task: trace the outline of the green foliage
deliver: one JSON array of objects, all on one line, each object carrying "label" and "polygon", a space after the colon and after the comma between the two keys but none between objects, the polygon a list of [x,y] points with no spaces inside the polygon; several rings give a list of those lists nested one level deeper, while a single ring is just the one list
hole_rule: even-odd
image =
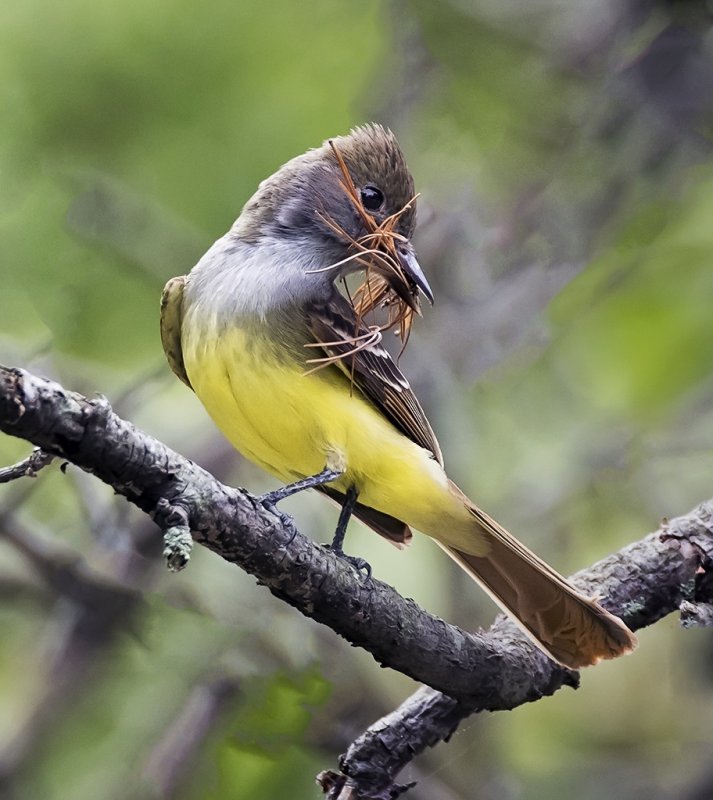
[{"label": "green foliage", "polygon": [[58,6],[44,1],[6,4],[0,12],[0,102],[7,120],[0,134],[0,170],[5,184],[0,202],[3,249],[3,305],[17,312],[0,316],[0,334],[46,337],[48,328],[57,351],[125,367],[156,352],[155,299],[167,277],[189,270],[200,248],[188,247],[158,273],[147,261],[151,248],[128,259],[116,240],[131,242],[136,226],[119,227],[125,220],[115,219],[111,248],[104,241],[98,253],[76,238],[88,233],[66,222],[71,203],[96,204],[88,171],[123,181],[139,196],[146,194],[172,214],[200,229],[202,244],[225,229],[259,181],[289,156],[359,121],[352,109],[355,97],[365,88],[383,48],[375,3],[364,3],[344,36],[345,3],[316,2],[307,14],[297,5],[279,2],[268,25],[261,4],[217,2],[208,9],[190,2],[94,4],[77,0]]},{"label": "green foliage", "polygon": [[291,742],[304,731],[310,720],[309,706],[323,705],[329,694],[329,686],[319,674],[312,670],[299,676],[276,676],[269,686],[263,686],[261,691],[251,692],[235,723],[237,745],[249,748],[253,747],[262,750],[279,750]]},{"label": "green foliage", "polygon": [[676,206],[647,208],[636,214],[601,257],[553,303],[553,316],[569,328],[556,354],[570,384],[589,397],[591,402],[612,414],[640,418],[647,413],[667,413],[710,374],[713,334],[713,322],[708,301],[713,292],[713,273],[710,268],[713,249],[713,227],[709,224],[713,211],[713,176],[708,170],[693,173]]},{"label": "green foliage", "polygon": [[[255,683],[246,688],[245,703],[230,722],[230,729],[235,732],[221,744],[216,754],[219,770],[217,785],[210,796],[210,800],[222,800],[226,798],[281,797],[308,798],[314,796],[314,777],[320,768],[319,755],[308,748],[296,746],[295,742],[301,741],[311,723],[314,712],[324,705],[330,692],[329,684],[312,669],[299,675],[285,676],[275,675],[269,683]],[[195,793],[196,798],[207,797],[200,786]]]}]

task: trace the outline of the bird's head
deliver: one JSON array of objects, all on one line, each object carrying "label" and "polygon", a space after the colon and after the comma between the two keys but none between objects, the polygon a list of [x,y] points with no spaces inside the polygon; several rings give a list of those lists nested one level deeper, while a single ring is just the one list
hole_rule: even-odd
[{"label": "bird's head", "polygon": [[303,251],[315,255],[309,267],[310,274],[320,274],[324,281],[333,282],[336,278],[369,265],[408,306],[418,309],[418,290],[432,303],[432,291],[416,259],[411,241],[416,221],[414,183],[393,132],[379,125],[369,124],[354,129],[347,135],[328,140],[321,146],[291,160],[273,175],[261,183],[257,191],[246,204],[232,231],[242,239],[255,243],[267,240],[293,243]]}]

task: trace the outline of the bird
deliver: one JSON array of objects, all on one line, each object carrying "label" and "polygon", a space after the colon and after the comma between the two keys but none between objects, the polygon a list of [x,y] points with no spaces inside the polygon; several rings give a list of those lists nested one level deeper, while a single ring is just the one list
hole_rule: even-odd
[{"label": "bird", "polygon": [[396,309],[402,336],[408,336],[412,312],[420,312],[420,296],[433,303],[433,292],[415,254],[416,197],[414,182],[394,133],[378,123],[367,123],[291,159],[258,186],[227,233],[216,241],[187,275],[174,277],[166,285],[161,300],[161,339],[171,370],[195,393],[219,429],[237,450],[286,485],[261,497],[268,509],[295,492],[313,487],[342,506],[331,549],[370,577],[370,568],[363,559],[344,555],[343,542],[349,519],[354,516],[401,549],[411,541],[411,528],[431,537],[474,579],[544,653],[564,667],[577,669],[633,651],[638,641],[622,620],[579,591],[467,497],[447,475],[441,450],[432,428],[406,377],[381,341],[382,327],[367,325],[355,299],[339,287],[346,275],[366,271],[379,297]]}]

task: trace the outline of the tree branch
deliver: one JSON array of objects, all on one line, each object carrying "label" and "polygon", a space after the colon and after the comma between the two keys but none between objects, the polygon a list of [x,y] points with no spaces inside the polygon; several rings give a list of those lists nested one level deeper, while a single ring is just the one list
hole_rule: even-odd
[{"label": "tree branch", "polygon": [[257,577],[271,592],[312,618],[331,627],[351,643],[366,648],[381,663],[457,697],[485,697],[501,691],[515,703],[523,687],[503,685],[502,674],[522,659],[542,690],[552,691],[575,680],[573,673],[557,669],[522,637],[514,635],[511,642],[500,641],[487,634],[469,634],[423,611],[414,602],[401,597],[393,588],[376,580],[366,583],[346,562],[299,533],[287,518],[273,513],[248,492],[223,485],[205,471],[116,415],[104,398],[90,399],[66,390],[54,382],[20,370],[0,367],[0,430],[25,439],[97,476],[155,519],[164,530],[175,531],[177,520],[184,520],[195,540]]},{"label": "tree branch", "polygon": [[22,477],[36,477],[39,471],[50,464],[54,458],[52,455],[45,453],[39,448],[35,448],[27,458],[17,463],[6,468],[0,468],[0,484],[7,483]]},{"label": "tree branch", "polygon": [[[569,578],[577,587],[591,595],[606,595],[608,608],[617,611],[633,630],[650,625],[673,611],[681,610],[684,627],[710,625],[713,617],[713,500],[707,500],[685,515],[663,524],[658,530]],[[340,760],[341,773],[323,772],[317,779],[331,800],[393,800],[407,788],[394,783],[395,776],[417,755],[427,748],[449,738],[463,719],[480,711],[509,710],[525,702],[532,702],[552,693],[528,672],[527,661],[510,665],[505,679],[508,685],[521,687],[521,693],[507,694],[496,689],[490,697],[468,697],[456,699],[428,687],[421,687],[395,710],[375,723],[354,741]],[[517,628],[501,615],[487,633],[507,648],[510,637],[517,637]]]},{"label": "tree branch", "polygon": [[[194,540],[248,571],[276,595],[310,617],[327,625],[353,644],[367,649],[380,664],[394,668],[433,688],[419,690],[397,710],[374,725],[351,746],[341,762],[342,774],[323,773],[323,784],[333,797],[344,792],[360,798],[394,798],[400,791],[392,781],[400,768],[426,747],[450,736],[461,719],[474,711],[510,709],[552,693],[564,685],[577,686],[578,675],[555,665],[533,647],[509,621],[500,618],[488,632],[469,634],[425,612],[380,581],[365,584],[351,566],[298,532],[289,520],[267,510],[248,492],[222,485],[208,473],[117,416],[104,398],[90,399],[64,389],[58,384],[20,369],[0,367],[0,430],[21,438],[92,473],[151,516],[165,530],[175,531],[177,520],[192,532]],[[598,596],[634,630],[654,622],[679,607],[683,601],[707,605],[712,597],[705,573],[713,551],[713,502],[708,503],[572,578],[581,590]]]}]

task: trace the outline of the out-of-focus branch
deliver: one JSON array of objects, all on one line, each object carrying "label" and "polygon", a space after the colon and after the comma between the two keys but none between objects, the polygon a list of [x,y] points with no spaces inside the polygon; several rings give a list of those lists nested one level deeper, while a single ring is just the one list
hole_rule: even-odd
[{"label": "out-of-focus branch", "polygon": [[[366,585],[349,565],[299,533],[287,519],[274,514],[249,493],[223,486],[214,477],[115,415],[104,399],[91,400],[22,370],[0,367],[0,428],[93,473],[154,518],[163,529],[191,529],[194,539],[259,578],[274,594],[368,651],[380,662],[435,688],[419,690],[413,697],[362,735],[341,760],[342,773],[323,773],[321,783],[332,797],[395,798],[401,790],[393,781],[399,770],[423,749],[448,737],[464,717],[479,710],[509,709],[552,693],[564,685],[577,686],[577,675],[556,666],[530,645],[509,621],[501,619],[486,633],[469,634],[432,616],[378,580]],[[712,595],[706,571],[713,555],[713,500],[573,577],[574,583],[585,592],[596,594],[633,629],[648,625],[680,607],[681,603],[709,604]]]},{"label": "out-of-focus branch", "polygon": [[0,530],[3,540],[13,545],[31,567],[43,585],[52,590],[52,597],[59,601],[47,610],[45,617],[43,656],[39,664],[44,679],[40,681],[29,712],[22,721],[15,724],[9,741],[0,748],[0,796],[10,798],[19,796],[18,787],[36,763],[36,759],[51,738],[52,723],[76,703],[77,695],[86,691],[94,676],[101,672],[102,656],[111,645],[120,630],[133,630],[142,607],[142,595],[109,577],[94,573],[73,552],[54,543],[48,535],[37,535],[35,522],[31,530],[11,512],[4,509],[0,513]]},{"label": "out-of-focus branch", "polygon": [[0,468],[0,484],[9,482],[22,477],[35,477],[40,470],[51,463],[55,457],[36,447],[27,458],[15,464],[5,468]]},{"label": "out-of-focus branch", "polygon": [[207,679],[194,687],[177,716],[168,727],[163,737],[150,754],[144,766],[142,778],[152,787],[158,797],[168,800],[180,795],[187,775],[191,773],[197,755],[214,729],[215,724],[238,693],[240,688],[237,679],[226,677]]}]

